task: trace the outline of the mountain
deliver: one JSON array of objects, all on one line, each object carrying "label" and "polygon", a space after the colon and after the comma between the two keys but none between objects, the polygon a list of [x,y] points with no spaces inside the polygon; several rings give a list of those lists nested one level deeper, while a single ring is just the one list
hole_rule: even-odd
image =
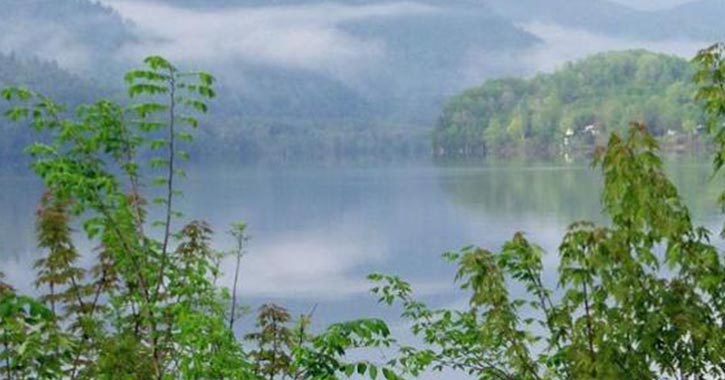
[{"label": "mountain", "polygon": [[665,23],[671,27],[680,28],[683,35],[692,36],[712,41],[725,39],[725,24],[721,21],[725,19],[725,2],[721,0],[698,0],[678,6],[674,8],[657,12],[658,16],[664,20],[663,25]]},{"label": "mountain", "polygon": [[[498,16],[485,6],[465,4],[438,8],[433,12],[411,16],[388,17],[351,22],[340,26],[357,38],[375,41],[384,41],[387,53],[380,66],[384,68],[365,80],[368,86],[372,86],[382,108],[377,109],[378,114],[391,115],[393,119],[411,122],[429,122],[434,119],[436,112],[446,97],[470,85],[470,75],[492,77],[500,75],[508,68],[506,64],[496,64],[493,59],[476,61],[476,55],[489,57],[527,49],[540,42],[538,38],[516,27],[509,21]],[[479,72],[473,75],[470,70]]]},{"label": "mountain", "polygon": [[[309,38],[331,39],[345,60],[321,69],[313,64],[290,65],[260,60],[251,53],[228,57],[222,50],[214,60],[201,61],[180,42],[186,58],[175,61],[182,67],[202,67],[219,76],[219,98],[212,104],[214,117],[199,144],[221,143],[236,151],[239,145],[262,156],[267,152],[285,157],[316,155],[321,151],[340,152],[379,151],[374,145],[395,146],[387,141],[399,141],[405,150],[417,150],[427,145],[427,130],[445,99],[481,78],[495,76],[509,69],[507,64],[489,58],[526,49],[539,43],[537,38],[473,0],[448,3],[426,0],[416,2],[344,0],[338,2],[287,0],[273,1],[251,0],[226,0],[212,1],[176,0],[167,2],[169,11],[202,16],[236,11],[242,17],[261,14],[284,18],[285,12],[294,11],[310,20],[311,27],[301,24],[300,33],[323,33]],[[13,66],[7,70],[34,70],[36,64],[50,65],[59,77],[66,76],[55,87],[69,89],[63,99],[75,99],[76,90],[71,83],[83,76],[119,88],[122,70],[138,65],[140,55],[161,53],[173,35],[154,35],[152,25],[140,24],[120,10],[88,0],[0,0],[6,12],[0,15],[0,51],[14,56],[29,67]],[[152,20],[154,24],[175,28],[178,20],[171,17],[159,17]],[[236,19],[225,33],[240,33],[239,38],[246,38],[246,30],[236,29]],[[359,48],[372,50],[365,60],[355,61]],[[325,9],[344,15],[326,21]],[[275,35],[278,29],[260,30],[262,36]],[[352,74],[344,72],[347,64],[358,66]],[[336,53],[321,50],[322,60]],[[252,47],[269,42],[253,40]],[[303,58],[286,58],[294,63]],[[81,76],[71,79],[71,72]]]},{"label": "mountain", "polygon": [[[540,40],[476,1],[468,0],[445,2],[428,0],[408,1],[376,0],[342,0],[334,2],[319,0],[208,0],[166,1],[168,14],[190,11],[202,15],[234,13],[235,17],[225,28],[228,34],[237,32],[244,45],[263,50],[272,62],[258,63],[259,57],[248,57],[252,53],[240,52],[239,57],[225,58],[223,53],[208,69],[218,72],[230,91],[227,97],[237,99],[234,111],[249,117],[267,118],[273,115],[300,118],[308,121],[335,118],[353,118],[370,121],[430,124],[445,98],[485,77],[493,77],[510,70],[508,63],[490,57],[524,50],[538,44]],[[289,46],[283,41],[269,41],[268,37],[286,33],[305,35],[313,52],[318,44],[329,44],[330,51],[322,50],[310,59],[318,61],[313,65],[305,65],[305,50],[290,58],[285,55]],[[245,30],[243,24],[258,23],[260,27],[250,31]],[[279,46],[272,54],[266,45]],[[294,19],[286,19],[287,15],[294,15]]]},{"label": "mountain", "polygon": [[64,67],[79,72],[107,72],[113,68],[117,73],[120,67],[115,60],[115,52],[133,38],[128,29],[128,24],[111,8],[90,0],[0,0],[0,51],[7,53],[12,52],[18,56],[38,58],[48,61],[55,61]]},{"label": "mountain", "polygon": [[638,14],[639,12],[620,4],[604,0],[518,0],[514,1],[506,0],[482,0],[485,4],[506,17],[519,21],[542,21],[555,22],[570,25],[589,25],[593,27],[600,25],[608,27],[619,20]]},{"label": "mountain", "polygon": [[[50,65],[60,79],[52,90],[70,89],[63,98],[75,99],[82,91],[72,87],[83,77],[120,88],[122,70],[138,65],[141,56],[151,54],[167,54],[182,67],[207,69],[219,77],[219,98],[212,104],[213,116],[199,145],[224,145],[239,155],[272,155],[286,159],[323,154],[378,152],[397,146],[406,151],[426,150],[427,134],[448,98],[483,80],[531,72],[537,58],[550,59],[536,54],[548,47],[524,25],[535,21],[590,31],[604,36],[656,41],[699,39],[708,41],[722,35],[725,3],[719,0],[700,0],[669,9],[644,11],[606,0],[336,0],[158,0],[146,2],[116,0],[109,2],[114,8],[89,0],[0,0],[0,50],[23,64],[9,65],[7,70],[43,71],[37,65]],[[136,6],[136,14],[125,12],[124,4]]]},{"label": "mountain", "polygon": [[[44,95],[50,96],[58,102],[70,109],[80,104],[92,102],[103,96],[111,96],[114,92],[108,88],[80,76],[71,73],[61,68],[57,64],[43,61],[36,58],[20,58],[14,55],[0,54],[0,89],[9,86],[19,86],[32,89]],[[3,117],[0,121],[0,159],[7,163],[21,156],[23,148],[38,137],[30,128],[25,125],[9,122]],[[3,100],[0,110],[7,110],[7,106]]]},{"label": "mountain", "polygon": [[721,21],[725,15],[725,2],[718,0],[699,0],[669,9],[647,10],[636,10],[621,4],[606,0],[481,0],[502,16],[521,23],[534,22],[552,23],[567,27],[581,29],[605,35],[650,40],[685,39],[712,41],[725,38],[725,28]]},{"label": "mountain", "polygon": [[506,154],[523,149],[527,151],[548,154],[557,152],[565,141],[589,144],[613,131],[624,131],[631,121],[645,122],[656,136],[692,136],[702,122],[701,112],[693,98],[695,90],[691,80],[693,71],[688,61],[677,57],[638,50],[598,54],[566,66],[555,73],[539,75],[530,79],[502,79],[489,81],[450,99],[444,108],[434,135],[434,146],[438,155],[446,157],[464,157]]}]

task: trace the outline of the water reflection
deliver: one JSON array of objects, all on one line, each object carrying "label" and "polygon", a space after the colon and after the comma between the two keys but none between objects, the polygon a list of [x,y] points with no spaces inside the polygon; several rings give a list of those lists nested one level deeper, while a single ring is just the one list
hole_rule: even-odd
[{"label": "water reflection", "polygon": [[461,205],[465,210],[492,218],[516,219],[529,218],[545,218],[563,223],[579,220],[602,220],[601,209],[597,201],[600,197],[601,181],[598,174],[587,166],[550,166],[546,165],[522,166],[517,164],[473,169],[447,169],[441,176],[441,186],[452,201]]},{"label": "water reflection", "polygon": [[[469,244],[477,244],[495,249],[519,230],[526,231],[532,240],[550,250],[555,250],[567,225],[574,220],[588,219],[603,222],[599,201],[601,185],[599,175],[586,166],[503,163],[478,167],[420,165],[376,168],[298,168],[276,169],[211,166],[191,171],[184,185],[187,218],[204,218],[217,229],[216,247],[229,248],[233,242],[224,233],[226,226],[235,221],[244,220],[250,224],[249,254],[244,260],[242,279],[244,301],[251,304],[271,300],[281,302],[303,311],[319,301],[321,315],[337,319],[378,313],[374,299],[367,294],[366,274],[375,271],[400,274],[409,279],[433,302],[453,303],[452,269],[439,259],[442,252]],[[31,263],[37,255],[33,238],[33,213],[40,191],[37,181],[29,178],[5,176],[0,179],[0,267],[20,288],[31,289]],[[715,201],[723,183],[710,181],[710,164],[672,161],[667,166],[696,217],[716,230],[721,219]],[[555,266],[554,255],[548,258],[547,267]],[[231,285],[231,275],[223,281]]]}]

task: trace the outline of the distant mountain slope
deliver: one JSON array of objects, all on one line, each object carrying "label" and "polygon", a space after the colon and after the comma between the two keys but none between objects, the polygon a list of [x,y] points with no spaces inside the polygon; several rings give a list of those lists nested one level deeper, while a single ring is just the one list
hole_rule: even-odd
[{"label": "distant mountain slope", "polygon": [[[94,101],[103,96],[109,96],[114,93],[107,88],[76,75],[70,73],[54,64],[35,59],[25,59],[10,55],[0,54],[0,89],[10,86],[22,86],[49,96],[71,109],[80,104]],[[0,158],[8,162],[8,158],[19,158],[24,148],[38,136],[31,129],[24,125],[8,122],[4,117],[0,115]],[[0,110],[6,110],[7,106],[3,99]]]},{"label": "distant mountain slope", "polygon": [[[319,145],[328,145],[331,151],[369,151],[379,149],[373,145],[394,139],[404,145],[425,146],[425,134],[443,102],[448,96],[470,85],[470,79],[493,76],[508,69],[507,65],[493,60],[479,61],[478,57],[523,50],[537,44],[540,40],[473,0],[447,3],[429,0],[409,1],[375,0],[306,1],[294,0],[266,1],[259,0],[213,1],[174,0],[166,2],[173,10],[202,15],[226,13],[228,7],[236,7],[240,16],[263,17],[270,15],[284,20],[285,12],[292,10],[312,20],[312,28],[301,29],[302,33],[323,31],[310,37],[332,38],[341,50],[372,47],[374,60],[350,63],[360,68],[353,76],[340,75],[341,65],[321,68],[270,63],[248,54],[230,57],[222,50],[214,60],[197,59],[181,40],[180,45],[186,58],[176,61],[182,67],[203,67],[219,76],[219,98],[212,104],[214,123],[203,133],[212,141],[233,145],[242,142],[263,156],[266,151],[283,152],[284,157],[319,153]],[[7,11],[0,15],[0,52],[16,55],[20,61],[41,64],[35,57],[58,64],[47,71],[67,79],[29,81],[30,87],[66,92],[61,99],[76,99],[81,91],[63,68],[120,87],[122,69],[138,65],[135,55],[158,54],[168,42],[167,35],[152,35],[147,25],[138,24],[119,11],[89,0],[0,0],[0,5]],[[9,79],[22,70],[37,71],[32,66],[11,66],[6,69]],[[162,16],[151,21],[177,28],[180,20]],[[343,12],[346,16],[325,22],[325,9]],[[234,34],[237,20],[232,20],[226,33]],[[251,47],[275,43],[251,40]],[[277,30],[261,30],[260,35],[273,35]],[[122,0],[107,2],[122,5]],[[241,29],[239,38],[247,37]],[[322,51],[323,58],[332,53]],[[193,8],[179,8],[185,4]]]},{"label": "distant mountain slope", "polygon": [[63,101],[71,102],[72,104],[93,101],[100,95],[109,95],[109,91],[87,79],[71,73],[61,68],[56,64],[36,59],[20,58],[15,55],[0,54],[0,87],[13,86],[22,86]]},{"label": "distant mountain slope", "polygon": [[501,14],[516,20],[522,20],[526,21],[534,20],[564,22],[581,25],[594,24],[609,24],[614,20],[635,15],[639,12],[623,5],[605,0],[485,0],[481,1],[491,7]]},{"label": "distant mountain slope", "polygon": [[691,82],[692,70],[688,62],[680,58],[638,50],[623,52],[598,54],[567,66],[553,74],[539,75],[529,80],[521,79],[493,80],[450,99],[444,109],[434,135],[434,147],[440,156],[476,156],[503,153],[516,149],[541,152],[556,151],[566,135],[590,142],[598,136],[605,136],[611,131],[624,129],[632,121],[644,121],[657,135],[693,133],[701,121],[701,114],[693,99],[694,87]]},{"label": "distant mountain slope", "polygon": [[[287,6],[308,5],[323,2],[319,0],[157,0],[171,5],[200,8],[241,7],[250,7]],[[439,6],[480,5],[480,0],[448,0],[444,2],[439,0],[410,0],[407,2],[412,2]],[[391,4],[405,2],[401,0],[337,0],[330,1],[338,4],[353,5],[368,5]],[[124,0],[127,1],[135,1],[133,0]]]},{"label": "distant mountain slope", "polygon": [[516,27],[487,8],[479,6],[462,5],[450,6],[433,13],[415,16],[391,17],[359,21],[341,26],[359,38],[376,41],[384,41],[387,55],[381,65],[384,69],[367,81],[373,85],[384,106],[378,113],[394,114],[397,119],[425,122],[432,120],[445,97],[470,85],[470,70],[477,70],[479,75],[490,77],[499,75],[507,69],[505,64],[497,65],[494,59],[475,61],[475,55],[493,56],[503,53],[524,50],[540,42],[536,37]]},{"label": "distant mountain slope", "polygon": [[90,0],[0,0],[0,51],[7,53],[12,52],[20,56],[35,57],[50,61],[56,61],[64,67],[87,72],[106,70],[114,63],[114,54],[123,44],[132,38],[125,21],[112,9]]},{"label": "distant mountain slope", "polygon": [[[224,21],[225,38],[239,32],[239,39],[221,43],[230,48],[206,67],[219,73],[229,91],[221,96],[239,100],[234,111],[252,117],[266,118],[272,115],[303,118],[307,121],[335,117],[393,120],[409,123],[431,123],[444,98],[470,85],[470,77],[476,78],[496,76],[508,69],[508,65],[492,59],[481,62],[478,57],[526,49],[540,42],[537,38],[474,0],[445,2],[429,0],[406,1],[398,0],[304,0],[171,0],[162,2],[167,8],[158,10],[165,14],[194,13],[207,18],[211,15],[234,14],[236,19]],[[313,52],[319,44],[329,44],[330,51],[321,50],[312,57],[315,63],[304,65],[308,50],[289,58],[289,40],[297,35],[305,35]],[[233,52],[239,40],[249,49]],[[261,48],[263,56],[252,56],[254,49]],[[288,35],[289,39],[282,41],[272,36]],[[260,25],[252,30],[243,29],[248,24]],[[299,40],[300,48],[307,42]],[[183,55],[194,57],[192,51]]]},{"label": "distant mountain slope", "polygon": [[670,27],[683,28],[682,33],[686,35],[699,37],[710,40],[721,40],[725,38],[725,10],[725,1],[721,0],[698,0],[681,5],[672,9],[656,12]]},{"label": "distant mountain slope", "polygon": [[691,39],[708,41],[725,38],[725,27],[722,22],[725,15],[725,1],[717,0],[702,0],[689,3],[670,9],[646,11],[632,9],[621,4],[606,0],[481,0],[503,16],[519,22],[530,22],[534,21],[555,23],[564,26],[582,29],[611,36],[620,36],[638,39]]}]

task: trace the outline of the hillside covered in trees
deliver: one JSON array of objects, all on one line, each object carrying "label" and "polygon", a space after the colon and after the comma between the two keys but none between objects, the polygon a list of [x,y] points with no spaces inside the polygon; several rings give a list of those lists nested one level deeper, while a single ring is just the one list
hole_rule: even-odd
[{"label": "hillside covered in trees", "polygon": [[693,98],[694,89],[691,83],[693,72],[689,63],[684,59],[639,50],[599,54],[577,62],[568,64],[554,74],[542,74],[530,79],[507,79],[493,80],[450,99],[443,111],[433,137],[436,155],[447,157],[473,157],[504,154],[524,150],[528,153],[549,154],[560,152],[565,146],[590,144],[614,131],[622,131],[632,120],[647,124],[655,136],[693,137],[702,123],[702,115]]},{"label": "hillside covered in trees", "polygon": [[[0,16],[0,51],[26,59],[55,62],[64,70],[105,83],[119,75],[141,56],[161,52],[196,67],[213,68],[224,85],[219,87],[211,128],[200,137],[197,153],[219,154],[222,145],[226,154],[245,160],[335,159],[340,156],[379,156],[414,151],[417,156],[429,154],[428,133],[444,99],[468,86],[469,67],[477,67],[476,54],[492,55],[509,54],[534,46],[541,41],[491,10],[472,1],[444,3],[429,1],[402,2],[390,1],[282,1],[242,0],[149,2],[148,8],[136,13],[139,2],[96,2],[88,0],[0,0],[6,12]],[[227,32],[218,33],[216,26],[198,25],[194,33],[209,42],[190,50],[170,20],[186,23],[205,15],[217,17]],[[286,35],[304,37],[304,49],[279,39]],[[506,64],[490,64],[484,70],[491,75],[501,74]],[[44,91],[48,86],[37,86],[37,81],[12,82]],[[19,138],[14,132],[2,126],[6,138],[0,144]],[[207,50],[215,44],[229,47],[222,52]],[[57,96],[63,103],[78,96]],[[59,81],[56,87],[66,87],[67,81]]]},{"label": "hillside covered in trees", "polygon": [[57,63],[66,69],[72,70],[77,74],[85,73],[102,74],[93,76],[113,82],[110,78],[122,74],[125,70],[124,66],[116,57],[118,50],[135,39],[129,20],[125,20],[112,8],[97,1],[81,0],[0,0],[0,6],[3,11],[0,15],[0,51],[7,54],[12,53],[25,58],[35,58]]},{"label": "hillside covered in trees", "polygon": [[[717,39],[725,33],[718,22],[725,14],[725,3],[717,0],[694,1],[672,9],[639,10],[606,0],[579,1],[421,0],[408,1],[388,0],[207,0],[112,1],[70,0],[0,0],[0,53],[19,61],[54,66],[48,73],[36,69],[40,76],[55,73],[86,77],[107,86],[118,86],[111,81],[144,55],[161,53],[193,67],[207,67],[217,73],[222,84],[209,128],[202,133],[196,153],[256,161],[328,160],[409,156],[424,157],[430,154],[430,135],[446,99],[487,79],[534,74],[595,51],[615,50],[640,46],[689,56],[684,42]],[[557,25],[565,30],[585,31],[607,40],[601,47],[571,53],[557,45],[556,37],[531,25]],[[4,66],[5,78],[15,78],[12,84],[29,85],[42,91],[51,87],[66,94],[56,97],[65,103],[84,96],[74,88],[87,86],[77,79],[46,82],[55,86],[39,85],[14,64]],[[459,122],[445,124],[436,133],[437,147],[459,149],[455,143],[465,140],[463,150],[481,151],[481,136],[465,137],[448,127]],[[4,137],[1,147],[16,147],[11,153],[20,158],[16,131],[0,125]],[[206,16],[219,23],[200,23],[191,28],[175,28],[175,22],[186,25]],[[315,44],[285,43],[298,35]],[[192,50],[184,38],[205,40]],[[512,145],[499,135],[500,145],[509,149]],[[570,84],[571,93],[584,91],[574,83]],[[228,46],[222,53],[209,47]],[[576,49],[576,45],[564,40],[564,46]],[[642,43],[627,41],[633,37]]]},{"label": "hillside covered in trees", "polygon": [[[98,97],[112,95],[113,91],[108,87],[71,73],[61,68],[57,64],[31,58],[23,58],[13,55],[0,54],[0,87],[13,86],[20,86],[36,89],[40,92],[61,100],[66,107],[74,107],[80,104],[89,102]],[[0,123],[0,131],[3,137],[0,141],[0,157],[6,164],[18,158],[22,153],[22,148],[38,137],[25,128],[2,119]]]}]

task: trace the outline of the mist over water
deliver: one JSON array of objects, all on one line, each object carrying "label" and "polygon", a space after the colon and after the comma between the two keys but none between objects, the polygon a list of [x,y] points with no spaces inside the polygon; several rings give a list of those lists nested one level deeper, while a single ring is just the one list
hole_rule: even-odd
[{"label": "mist over water", "polygon": [[[232,239],[224,233],[232,222],[247,220],[251,237],[240,276],[243,303],[254,304],[274,300],[301,312],[319,303],[319,317],[324,321],[364,315],[386,315],[391,311],[375,305],[366,276],[373,272],[398,274],[410,280],[419,294],[437,304],[445,305],[455,293],[453,269],[440,258],[443,253],[470,244],[497,249],[517,231],[524,231],[534,242],[554,253],[568,224],[584,219],[606,224],[599,202],[600,176],[586,165],[545,162],[491,163],[481,167],[422,164],[345,167],[334,168],[315,166],[269,169],[254,167],[230,167],[222,163],[190,170],[189,179],[183,182],[185,221],[202,218],[210,222],[215,231],[214,246],[219,249],[231,249]],[[33,237],[34,210],[41,191],[38,181],[28,176],[0,176],[0,183],[6,191],[0,197],[0,264],[11,282],[24,291],[35,292],[31,282],[33,261],[39,256]],[[710,181],[710,166],[698,160],[679,160],[668,163],[669,170],[698,221],[717,232],[721,218],[715,203],[719,182]],[[224,265],[223,285],[232,285],[232,260]],[[552,273],[557,260],[553,254],[545,260]]]}]

